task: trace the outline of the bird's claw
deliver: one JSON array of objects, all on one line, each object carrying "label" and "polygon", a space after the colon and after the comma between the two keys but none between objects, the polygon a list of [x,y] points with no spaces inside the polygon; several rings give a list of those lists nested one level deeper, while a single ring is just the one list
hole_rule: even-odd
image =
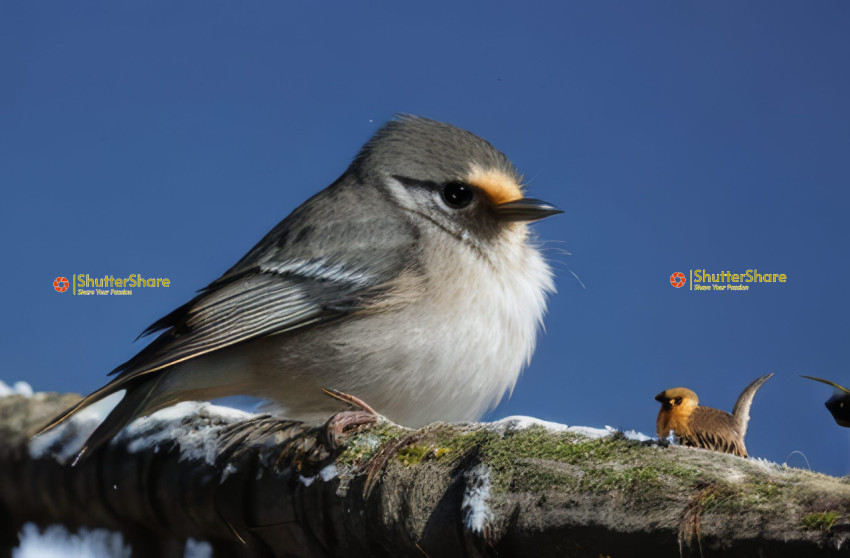
[{"label": "bird's claw", "polygon": [[328,388],[322,388],[323,392],[335,399],[354,407],[354,409],[337,413],[330,417],[324,427],[327,445],[334,450],[342,446],[345,438],[365,428],[373,426],[383,418],[372,408],[358,397]]},{"label": "bird's claw", "polygon": [[341,392],[337,390],[329,388],[322,388],[322,391],[329,396],[349,405],[360,409],[375,416],[379,416],[377,412],[370,406],[359,398],[353,395]]},{"label": "bird's claw", "polygon": [[345,439],[351,435],[364,429],[375,425],[380,419],[379,415],[360,410],[353,410],[351,411],[343,411],[335,414],[325,423],[324,430],[326,438],[326,442],[331,449],[337,449],[343,445]]}]

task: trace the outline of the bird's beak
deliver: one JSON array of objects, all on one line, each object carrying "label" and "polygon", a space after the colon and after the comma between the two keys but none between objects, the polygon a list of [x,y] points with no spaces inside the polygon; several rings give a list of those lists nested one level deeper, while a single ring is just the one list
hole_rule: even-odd
[{"label": "bird's beak", "polygon": [[501,221],[512,222],[533,222],[557,214],[563,213],[563,211],[541,200],[530,198],[523,198],[516,200],[499,204],[495,208],[498,217]]},{"label": "bird's beak", "polygon": [[654,399],[659,402],[662,403],[664,403],[665,399],[665,392],[662,392],[657,395],[656,395]]}]

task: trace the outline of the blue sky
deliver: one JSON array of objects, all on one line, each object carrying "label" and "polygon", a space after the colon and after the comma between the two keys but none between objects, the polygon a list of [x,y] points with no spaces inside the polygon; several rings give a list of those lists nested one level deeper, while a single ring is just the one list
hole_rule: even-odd
[{"label": "blue sky", "polygon": [[[850,8],[844,3],[543,2],[310,4],[201,2],[178,3],[4,3],[0,9],[0,154],[4,199],[0,209],[4,318],[0,327],[0,380],[26,380],[39,390],[89,392],[106,382],[106,373],[141,348],[136,335],[219,275],[302,201],[334,180],[373,131],[396,112],[408,112],[449,122],[485,137],[509,156],[530,181],[529,194],[559,205],[566,213],[534,225],[556,270],[558,286],[534,360],[512,395],[487,417],[527,414],[564,423],[654,431],[658,391],[680,385],[696,390],[704,404],[730,410],[740,390],[757,375],[776,373],[756,397],[746,445],[754,456],[806,467],[837,475],[850,472],[850,431],[836,426],[823,406],[830,388],[797,377],[804,373],[850,384],[848,329],[848,201],[850,137]],[[53,278],[76,274],[169,277],[172,287],[137,291],[129,297],[83,297],[53,291]],[[754,285],[749,292],[695,292],[670,286],[669,274],[693,269],[785,273],[787,284]]]}]

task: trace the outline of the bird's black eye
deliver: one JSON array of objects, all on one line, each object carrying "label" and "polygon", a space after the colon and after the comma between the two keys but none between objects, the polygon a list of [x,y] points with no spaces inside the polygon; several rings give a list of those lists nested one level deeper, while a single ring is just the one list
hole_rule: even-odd
[{"label": "bird's black eye", "polygon": [[473,201],[474,195],[474,191],[470,185],[460,182],[450,182],[443,187],[442,196],[447,205],[452,208],[459,209],[467,206]]},{"label": "bird's black eye", "polygon": [[676,397],[675,400],[675,405],[680,405],[682,401],[682,397]]}]

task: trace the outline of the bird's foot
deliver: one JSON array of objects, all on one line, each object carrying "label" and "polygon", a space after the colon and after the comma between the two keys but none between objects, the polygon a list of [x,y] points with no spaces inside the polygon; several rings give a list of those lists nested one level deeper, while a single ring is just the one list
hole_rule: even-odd
[{"label": "bird's foot", "polygon": [[[365,402],[355,396],[331,389],[322,388],[326,394],[342,402],[357,408],[357,410],[341,412],[333,416],[325,426],[329,434],[329,441],[334,442],[332,437],[336,432],[339,437],[345,437],[354,430],[359,431],[365,426],[372,426],[383,418]],[[417,431],[414,431],[388,444],[372,457],[366,471],[366,481],[364,487],[364,495],[368,496],[374,487],[384,467],[392,456],[402,449],[418,440],[422,434]]]},{"label": "bird's foot", "polygon": [[324,392],[331,397],[356,408],[354,410],[344,411],[335,414],[325,423],[324,430],[328,447],[334,450],[342,447],[346,438],[353,434],[361,431],[378,423],[383,418],[367,404],[355,396],[332,389],[323,388]]},{"label": "bird's foot", "polygon": [[322,432],[318,427],[298,421],[283,419],[269,415],[256,415],[246,420],[226,426],[219,431],[219,447],[216,463],[221,467],[234,462],[255,451],[262,451],[265,444],[275,447],[277,452],[273,462],[276,467],[282,464],[293,464],[300,470],[304,463],[322,463],[330,457],[330,451],[323,445]]},{"label": "bird's foot", "polygon": [[329,418],[324,425],[318,426],[298,421],[283,419],[270,415],[259,415],[223,428],[220,434],[220,450],[216,461],[223,466],[240,458],[266,441],[276,449],[272,462],[275,467],[293,466],[304,475],[319,469],[332,460],[343,450],[347,439],[353,434],[376,424],[381,418],[372,408],[356,397],[333,390],[323,390],[329,395],[355,408],[337,413]]}]

